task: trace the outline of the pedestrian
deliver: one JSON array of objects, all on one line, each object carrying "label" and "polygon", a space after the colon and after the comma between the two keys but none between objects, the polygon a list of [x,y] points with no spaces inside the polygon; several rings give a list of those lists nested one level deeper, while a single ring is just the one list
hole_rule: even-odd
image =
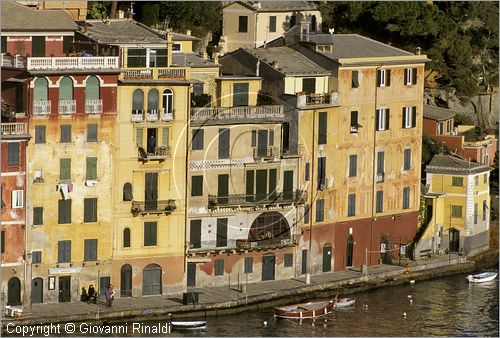
[{"label": "pedestrian", "polygon": [[154,135],[152,133],[149,137],[147,142],[147,146],[148,150],[147,150],[149,154],[154,154],[156,145],[156,139]]},{"label": "pedestrian", "polygon": [[96,303],[96,293],[94,288],[92,284],[91,283],[88,289],[88,294],[87,303],[90,303],[92,301],[94,303]]},{"label": "pedestrian", "polygon": [[88,295],[86,290],[85,287],[82,287],[81,296],[81,301],[85,302],[88,301]]},{"label": "pedestrian", "polygon": [[113,285],[111,284],[109,284],[107,289],[105,293],[106,297],[107,305],[107,307],[112,307],[112,303],[114,299],[114,294]]}]

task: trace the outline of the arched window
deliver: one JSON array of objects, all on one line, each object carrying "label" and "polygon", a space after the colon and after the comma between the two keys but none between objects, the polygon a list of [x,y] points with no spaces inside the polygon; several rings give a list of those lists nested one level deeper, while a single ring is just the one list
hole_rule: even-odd
[{"label": "arched window", "polygon": [[130,236],[131,236],[129,228],[125,228],[123,231],[123,247],[126,248],[130,247],[131,240]]},{"label": "arched window", "polygon": [[35,79],[34,84],[34,101],[46,101],[48,98],[48,82],[46,78],[42,77],[39,77]]},{"label": "arched window", "polygon": [[132,189],[131,183],[128,182],[124,184],[123,189],[123,201],[131,201],[133,200]]},{"label": "arched window", "polygon": [[91,76],[87,79],[86,83],[85,92],[85,97],[86,101],[94,100],[98,100],[100,98],[100,94],[99,90],[100,84],[99,79],[95,76]]},{"label": "arched window", "polygon": [[143,295],[148,295],[161,294],[162,290],[162,270],[160,266],[156,264],[150,264],[144,268],[143,273]]},{"label": "arched window", "polygon": [[59,85],[59,100],[72,100],[73,98],[73,80],[69,77],[65,76],[60,80]]},{"label": "arched window", "polygon": [[148,93],[148,104],[147,109],[150,111],[157,111],[159,108],[159,94],[158,90],[154,89],[151,89]]},{"label": "arched window", "polygon": [[121,271],[121,280],[120,287],[121,297],[131,297],[132,295],[132,267],[128,264],[126,264],[122,266]]},{"label": "arched window", "polygon": [[144,94],[142,90],[140,89],[136,89],[133,93],[133,101],[132,108],[135,114],[136,113],[141,113],[144,108]]},{"label": "arched window", "polygon": [[162,108],[164,109],[165,113],[173,113],[173,94],[172,90],[168,89],[167,89],[163,91],[163,104]]}]

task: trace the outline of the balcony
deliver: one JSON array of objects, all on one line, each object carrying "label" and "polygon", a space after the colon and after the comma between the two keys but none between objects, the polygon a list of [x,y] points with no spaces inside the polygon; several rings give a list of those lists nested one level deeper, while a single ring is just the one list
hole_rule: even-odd
[{"label": "balcony", "polygon": [[302,204],[306,199],[308,193],[304,190],[296,190],[296,191],[276,193],[267,195],[265,193],[261,196],[257,194],[255,195],[235,194],[224,196],[208,195],[208,208],[211,209],[229,207],[246,207],[267,206],[271,205],[278,206],[283,205]]},{"label": "balcony", "polygon": [[297,94],[297,107],[302,109],[306,109],[314,107],[338,106],[340,106],[339,98],[339,94],[335,92],[324,94],[309,94],[301,93]]},{"label": "balcony", "polygon": [[148,162],[146,161],[155,160],[162,161],[166,159],[170,156],[171,152],[171,147],[169,146],[159,146],[153,148],[155,149],[151,152],[147,152],[144,148],[140,147],[138,149],[138,159],[143,162]]},{"label": "balcony", "polygon": [[76,100],[59,100],[58,103],[58,111],[60,115],[71,115],[75,113],[76,111]]},{"label": "balcony", "polygon": [[385,174],[382,172],[378,172],[380,173],[376,173],[376,183],[379,183],[384,182]]},{"label": "balcony", "polygon": [[358,125],[351,125],[350,128],[350,133],[352,134],[356,134],[358,133],[358,129],[359,129]]},{"label": "balcony", "polygon": [[12,138],[21,136],[26,137],[28,136],[27,123],[23,123],[22,122],[18,123],[1,123],[1,132],[2,138]]},{"label": "balcony", "polygon": [[191,108],[191,121],[195,122],[218,121],[222,122],[225,120],[247,120],[251,121],[257,119],[273,120],[282,121],[286,116],[282,105],[264,105],[262,106],[248,106],[226,107],[211,107]]},{"label": "balcony", "polygon": [[126,69],[122,72],[120,76],[120,80],[160,80],[164,79],[181,80],[185,80],[190,78],[190,68],[184,68],[176,67],[174,68],[130,68]]},{"label": "balcony", "polygon": [[102,104],[102,99],[95,99],[93,100],[86,100],[85,103],[85,112],[88,114],[94,115],[95,114],[101,114],[103,109]]},{"label": "balcony", "polygon": [[119,58],[114,56],[110,57],[29,57],[27,61],[27,70],[31,71],[66,70],[108,70],[110,69],[119,70]]},{"label": "balcony", "polygon": [[131,212],[135,218],[137,215],[159,214],[163,214],[168,215],[176,210],[175,200],[170,199],[168,200],[156,200],[136,201],[132,201]]},{"label": "balcony", "polygon": [[194,246],[192,243],[188,242],[188,255],[193,257],[197,255],[217,254],[234,252],[255,251],[259,251],[265,249],[277,249],[294,246],[298,244],[299,235],[292,235],[288,236],[281,236],[269,239],[263,241],[257,240],[252,241],[247,239],[228,239],[226,247],[216,247],[214,242],[202,242]]},{"label": "balcony", "polygon": [[27,58],[19,55],[8,55],[4,53],[0,53],[0,63],[1,67],[12,68],[16,68],[25,69],[27,65]]},{"label": "balcony", "polygon": [[151,110],[132,110],[131,118],[132,122],[144,122],[142,121],[155,122],[160,120],[163,121],[170,121],[174,120],[174,112],[166,112],[162,107],[161,109]]},{"label": "balcony", "polygon": [[270,146],[267,147],[263,148],[254,147],[253,150],[253,154],[254,160],[271,160],[279,154],[275,154],[274,147]]},{"label": "balcony", "polygon": [[38,100],[40,101],[35,101],[33,105],[33,114],[36,115],[49,115],[51,112],[51,101],[49,100]]}]

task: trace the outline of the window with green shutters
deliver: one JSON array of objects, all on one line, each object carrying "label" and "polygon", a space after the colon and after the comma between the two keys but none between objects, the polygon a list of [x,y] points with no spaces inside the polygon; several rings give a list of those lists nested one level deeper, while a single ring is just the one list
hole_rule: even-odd
[{"label": "window with green shutters", "polygon": [[379,174],[383,174],[384,172],[385,165],[384,156],[384,151],[378,151],[377,154],[377,173]]},{"label": "window with green shutters", "polygon": [[244,273],[252,273],[253,271],[253,257],[245,257],[244,264]]},{"label": "window with green shutters", "polygon": [[162,128],[162,141],[161,145],[164,146],[168,146],[169,142],[169,128]]},{"label": "window with green shutters", "polygon": [[404,149],[404,166],[403,170],[410,170],[411,168],[411,149],[407,148],[409,149]]},{"label": "window with green shutters", "polygon": [[71,200],[69,199],[67,200],[58,200],[58,224],[70,224],[71,222]]},{"label": "window with green shutters", "polygon": [[100,83],[99,79],[95,76],[91,76],[86,80],[85,85],[86,83],[85,92],[85,100],[87,101],[94,100],[98,100],[100,97]]},{"label": "window with green shutters", "polygon": [[34,207],[33,210],[33,225],[43,225],[43,207]]},{"label": "window with green shutters", "polygon": [[383,212],[383,192],[384,191],[380,190],[376,192],[376,212],[378,213]]},{"label": "window with green shutters", "polygon": [[192,176],[191,183],[191,196],[203,196],[203,175],[199,175],[195,176]]},{"label": "window with green shutters", "polygon": [[71,78],[66,76],[60,80],[59,85],[59,100],[72,100],[73,98],[73,82]]},{"label": "window with green shutters", "polygon": [[350,155],[349,158],[349,177],[356,177],[357,175],[357,155]]},{"label": "window with green shutters", "polygon": [[63,263],[72,261],[71,260],[71,240],[61,240],[63,241],[58,241],[58,263]]},{"label": "window with green shutters", "polygon": [[316,202],[316,222],[320,222],[324,221],[324,199],[317,199]]},{"label": "window with green shutters", "polygon": [[403,190],[403,209],[409,209],[410,205],[410,188],[408,187],[404,187]]},{"label": "window with green shutters", "polygon": [[309,215],[310,209],[309,204],[305,204],[304,207],[304,216],[303,220],[304,224],[308,224],[309,222]]},{"label": "window with green shutters", "polygon": [[142,147],[143,145],[143,128],[137,128],[136,131],[136,143],[137,147]]},{"label": "window with green shutters", "polygon": [[223,128],[219,129],[219,142],[218,155],[219,159],[227,159],[229,158],[230,150],[230,129],[226,128]]},{"label": "window with green shutters", "polygon": [[249,88],[249,84],[247,83],[236,83],[234,84],[233,85],[233,106],[248,106]]},{"label": "window with green shutters", "polygon": [[204,130],[202,129],[197,129],[192,131],[192,150],[203,150],[204,146]]},{"label": "window with green shutters", "polygon": [[293,265],[293,254],[287,253],[289,254],[284,254],[284,267],[292,267]]},{"label": "window with green shutters", "polygon": [[222,259],[217,259],[213,262],[215,263],[214,274],[216,276],[220,276],[224,274],[224,260]]},{"label": "window with green shutters", "polygon": [[144,225],[144,246],[156,246],[157,244],[157,222],[145,222]]},{"label": "window with green shutters", "polygon": [[38,251],[32,251],[32,258],[31,263],[34,264],[38,264],[42,263],[42,251],[36,250]]},{"label": "window with green shutters", "polygon": [[462,218],[462,206],[460,205],[452,205],[451,208],[451,217],[454,218]]},{"label": "window with green shutters", "polygon": [[42,144],[46,143],[46,126],[35,126],[35,144]]},{"label": "window with green shutters", "polygon": [[227,203],[229,194],[229,175],[227,174],[220,174],[222,175],[218,175],[218,188],[217,192],[218,202],[221,203]]},{"label": "window with green shutters", "polygon": [[98,125],[96,124],[88,124],[87,127],[87,142],[97,142],[98,140]]},{"label": "window with green shutters", "polygon": [[228,219],[226,218],[218,218],[217,221],[216,245],[216,247],[223,247],[227,246],[227,237]]},{"label": "window with green shutters", "polygon": [[270,16],[269,19],[269,32],[276,32],[276,21],[277,17],[275,16]]},{"label": "window with green shutters", "polygon": [[197,220],[191,220],[190,223],[190,248],[201,248],[201,220],[199,219]]},{"label": "window with green shutters", "polygon": [[97,198],[85,198],[84,201],[84,222],[87,223],[92,223],[97,222]]},{"label": "window with green shutters", "polygon": [[64,159],[60,159],[60,180],[70,180],[71,178],[71,159],[66,158]]},{"label": "window with green shutters", "polygon": [[33,99],[35,102],[40,101],[44,101],[48,99],[48,82],[46,78],[42,77],[38,77],[35,79],[34,86],[34,90]]},{"label": "window with green shutters", "polygon": [[310,163],[308,162],[306,162],[305,167],[305,181],[310,181]]},{"label": "window with green shutters", "polygon": [[349,194],[348,197],[348,215],[346,216],[355,216],[356,206],[356,195],[354,194]]},{"label": "window with green shutters", "polygon": [[351,72],[352,78],[351,84],[352,88],[358,88],[359,86],[359,74],[357,70],[354,70]]},{"label": "window with green shutters", "polygon": [[8,143],[8,165],[18,165],[20,162],[20,158],[19,160],[20,154],[20,143],[18,142],[12,142]]},{"label": "window with green shutters", "polygon": [[327,121],[327,112],[319,112],[319,119],[318,130],[319,128],[318,137],[318,143],[319,145],[326,144],[327,142],[327,134],[328,130]]},{"label": "window with green shutters", "polygon": [[318,169],[317,173],[318,177],[317,176],[318,184],[317,189],[320,190],[324,190],[326,187],[326,157],[319,157],[318,160]]},{"label": "window with green shutters", "polygon": [[123,231],[123,247],[126,248],[130,247],[131,245],[131,235],[130,230],[129,228],[125,228]]},{"label": "window with green shutters", "polygon": [[63,36],[63,51],[64,53],[68,53],[72,51],[73,49],[73,36]]},{"label": "window with green shutters", "polygon": [[84,261],[95,261],[97,260],[98,244],[98,240],[96,239],[85,239],[84,242]]},{"label": "window with green shutters", "polygon": [[60,128],[60,142],[63,143],[70,143],[71,141],[71,125],[61,125]]},{"label": "window with green shutters", "polygon": [[31,47],[32,45],[31,56],[34,57],[45,57],[45,36],[32,36]]},{"label": "window with green shutters", "polygon": [[86,160],[86,179],[89,180],[96,180],[97,178],[97,157],[87,157]]},{"label": "window with green shutters", "polygon": [[246,201],[248,202],[252,202],[254,199],[254,189],[255,185],[254,178],[254,170],[247,170],[246,173]]},{"label": "window with green shutters", "polygon": [[463,185],[463,177],[452,177],[452,186],[455,187],[462,187]]}]

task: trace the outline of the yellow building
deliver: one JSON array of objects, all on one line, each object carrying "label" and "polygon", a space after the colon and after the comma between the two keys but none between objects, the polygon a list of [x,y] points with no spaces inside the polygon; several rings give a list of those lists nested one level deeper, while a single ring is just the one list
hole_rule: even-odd
[{"label": "yellow building", "polygon": [[255,48],[260,47],[271,41],[280,37],[289,30],[300,23],[302,23],[307,26],[307,30],[311,32],[321,32],[321,27],[322,21],[320,12],[317,5],[311,2],[303,1],[262,1],[250,2],[237,1],[227,4],[223,9],[223,30],[220,43],[224,53],[231,52],[240,48]]},{"label": "yellow building", "polygon": [[72,19],[76,21],[81,20],[85,20],[87,16],[87,8],[88,4],[87,0],[69,0],[64,1],[44,0],[21,0],[17,2],[30,7],[35,7],[42,10],[64,10]]},{"label": "yellow building", "polygon": [[211,106],[191,109],[191,134],[188,190],[189,210],[187,281],[188,287],[212,286],[291,278],[295,276],[295,248],[299,232],[297,211],[305,196],[299,191],[298,156],[283,154],[287,146],[283,144],[283,125],[290,122],[290,111],[282,104],[271,101],[264,105],[258,101],[258,94],[261,88],[261,77],[223,76],[217,79],[217,95]]},{"label": "yellow building", "polygon": [[426,199],[426,217],[422,225],[425,229],[415,251],[415,255],[419,257],[422,253],[437,254],[448,252],[462,252],[468,255],[473,255],[489,248],[490,203],[489,178],[490,167],[461,159],[450,155],[436,155],[426,168],[426,190],[423,195]]}]

